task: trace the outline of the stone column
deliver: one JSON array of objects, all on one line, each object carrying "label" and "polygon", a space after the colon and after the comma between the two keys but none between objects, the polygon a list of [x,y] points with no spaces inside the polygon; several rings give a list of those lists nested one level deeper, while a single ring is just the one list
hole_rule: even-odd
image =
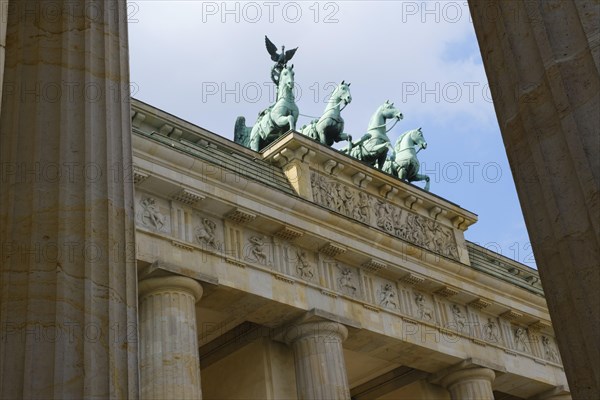
[{"label": "stone column", "polygon": [[201,399],[200,369],[198,348],[195,303],[199,301],[203,292],[202,286],[195,280],[181,276],[169,276],[142,280],[139,284],[140,312],[139,320],[140,326],[140,351],[141,395],[142,399],[196,399]]},{"label": "stone column", "polygon": [[441,379],[440,383],[443,387],[447,388],[450,393],[452,400],[494,400],[492,387],[492,383],[495,378],[495,374],[493,370],[486,368],[468,368],[450,372]]},{"label": "stone column", "polygon": [[472,0],[469,4],[500,127],[544,289],[569,385],[575,398],[596,398],[600,392],[600,347],[597,342],[600,325],[600,274],[598,270],[600,255],[600,160],[598,155],[600,124],[600,44],[599,6],[597,0],[540,0],[482,1]]},{"label": "stone column", "polygon": [[348,333],[346,327],[339,323],[323,321],[305,323],[291,327],[285,334],[285,341],[292,346],[294,354],[297,389],[298,398],[308,400],[334,399],[339,400],[350,399],[350,395],[343,352],[342,343],[347,337]]},{"label": "stone column", "polygon": [[135,398],[139,397],[137,351],[137,310],[131,143],[126,1],[10,0],[8,9],[2,106],[0,120],[0,398]]},{"label": "stone column", "polygon": [[0,0],[0,111],[1,109],[1,105],[2,91],[4,71],[5,57],[6,35],[7,20],[8,4],[8,0]]}]

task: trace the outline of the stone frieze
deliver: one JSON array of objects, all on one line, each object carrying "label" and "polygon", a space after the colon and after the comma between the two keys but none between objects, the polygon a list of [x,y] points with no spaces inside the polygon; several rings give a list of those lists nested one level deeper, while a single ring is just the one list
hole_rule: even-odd
[{"label": "stone frieze", "polygon": [[406,211],[388,202],[353,188],[340,182],[329,180],[317,173],[311,172],[311,183],[314,202],[336,212],[372,226],[406,241],[427,249],[435,253],[454,259],[459,260],[458,250],[453,231],[433,219]]}]

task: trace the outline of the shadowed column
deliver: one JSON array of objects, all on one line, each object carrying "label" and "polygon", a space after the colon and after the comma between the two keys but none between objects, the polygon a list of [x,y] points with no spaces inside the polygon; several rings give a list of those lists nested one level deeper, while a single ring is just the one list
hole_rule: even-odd
[{"label": "shadowed column", "polygon": [[136,284],[131,143],[126,1],[23,0],[9,2],[5,53],[6,57],[0,127],[0,161],[3,173],[0,182],[0,330],[0,398],[138,398]]},{"label": "shadowed column", "polygon": [[600,199],[600,119],[598,115],[600,108],[600,8],[595,0],[566,1],[562,0],[469,1],[470,8],[494,102],[496,112],[536,260],[570,388],[574,398],[598,398],[600,394],[600,345],[598,339],[600,328]]},{"label": "shadowed column", "polygon": [[197,335],[195,303],[199,301],[203,292],[201,285],[193,279],[181,276],[169,276],[144,280],[139,283],[140,309],[140,344],[141,397],[145,399],[201,399],[200,370]]},{"label": "shadowed column", "polygon": [[338,323],[322,321],[301,324],[289,328],[285,336],[285,341],[291,345],[294,353],[298,398],[309,400],[335,399],[337,400],[350,399],[350,395],[343,352],[342,343],[347,337],[348,333],[346,327]]},{"label": "shadowed column", "polygon": [[441,380],[440,384],[448,389],[451,395],[452,400],[494,400],[492,387],[492,383],[495,378],[495,374],[493,370],[486,368],[469,368],[451,372]]}]

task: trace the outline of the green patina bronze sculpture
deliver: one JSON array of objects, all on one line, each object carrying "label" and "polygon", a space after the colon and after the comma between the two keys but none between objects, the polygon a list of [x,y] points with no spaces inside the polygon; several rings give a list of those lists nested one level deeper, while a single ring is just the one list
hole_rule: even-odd
[{"label": "green patina bronze sculpture", "polygon": [[[420,164],[417,158],[417,152],[428,147],[420,127],[404,133],[398,138],[392,151],[392,156],[385,161],[382,170],[398,178],[409,182],[418,181],[427,181],[424,190],[429,191],[430,185],[430,177],[419,173]],[[414,146],[419,146],[419,150],[415,151]]]},{"label": "green patina bronze sculpture", "polygon": [[271,78],[275,85],[278,86],[281,72],[287,64],[287,62],[291,60],[298,48],[293,49],[291,50],[285,51],[285,46],[282,46],[281,53],[277,53],[277,47],[269,39],[265,34],[265,42],[266,48],[272,59],[275,63],[271,70]]},{"label": "green patina bronze sculpture", "polygon": [[[417,158],[417,152],[428,147],[420,128],[403,133],[397,140],[393,148],[387,134],[404,115],[388,100],[379,107],[371,117],[366,134],[354,144],[350,135],[344,132],[344,121],[340,113],[352,100],[348,83],[342,81],[334,90],[321,117],[313,120],[301,128],[301,133],[325,145],[330,146],[339,141],[348,140],[348,145],[339,151],[407,182],[426,181],[425,190],[429,191],[430,177],[418,173],[420,164]],[[295,73],[292,66],[288,67],[287,63],[294,55],[297,48],[286,51],[283,45],[280,54],[276,46],[265,36],[266,47],[275,64],[271,70],[271,78],[277,86],[277,95],[275,103],[260,112],[255,124],[251,127],[245,126],[245,119],[242,115],[236,119],[234,138],[235,142],[259,152],[276,139],[290,130],[295,130],[299,112],[293,92]],[[395,120],[389,128],[386,120]],[[415,151],[415,146],[419,146],[419,150]],[[388,149],[391,154],[388,158]]]},{"label": "green patina bronze sculpture", "polygon": [[340,150],[341,151],[370,165],[375,166],[380,169],[383,167],[387,154],[388,149],[393,149],[387,133],[394,126],[387,128],[386,119],[396,119],[394,125],[403,118],[402,114],[388,99],[384,104],[379,107],[373,115],[370,120],[367,133],[359,141],[355,143],[350,142],[348,146]]},{"label": "green patina bronze sculpture", "polygon": [[334,142],[338,142],[342,140],[346,140],[351,141],[351,136],[343,133],[344,127],[344,121],[341,115],[341,111],[350,103],[352,99],[349,88],[350,84],[342,81],[334,90],[321,117],[312,121],[301,128],[301,133],[328,146],[332,146]]},{"label": "green patina bronze sculpture", "polygon": [[292,66],[284,66],[280,74],[277,99],[275,103],[259,113],[258,119],[253,127],[246,127],[245,122],[245,118],[241,116],[237,118],[235,126],[234,138],[235,142],[239,143],[256,151],[260,151],[270,143],[288,131],[296,129],[296,124],[299,113],[295,100],[293,91],[295,74]]}]

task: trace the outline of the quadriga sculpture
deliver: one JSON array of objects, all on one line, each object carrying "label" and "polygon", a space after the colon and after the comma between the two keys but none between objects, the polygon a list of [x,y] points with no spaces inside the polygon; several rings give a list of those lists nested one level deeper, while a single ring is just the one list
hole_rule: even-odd
[{"label": "quadriga sculpture", "polygon": [[344,121],[341,116],[341,112],[352,100],[349,87],[351,83],[346,83],[343,80],[334,90],[321,117],[312,121],[301,128],[301,133],[315,140],[319,141],[323,144],[330,146],[335,142],[346,140],[351,141],[351,136],[343,133],[344,127]]},{"label": "quadriga sculpture", "polygon": [[236,121],[234,134],[236,142],[248,147],[255,151],[260,151],[270,143],[288,131],[296,129],[296,124],[299,112],[293,93],[294,83],[294,71],[292,66],[284,66],[279,77],[279,82],[276,103],[261,112],[255,124],[252,128],[245,126],[245,117],[238,117]]},{"label": "quadriga sculpture", "polygon": [[396,123],[403,118],[403,114],[388,100],[380,106],[372,116],[369,124],[367,133],[359,141],[355,143],[350,142],[348,146],[341,150],[351,156],[367,163],[380,169],[383,167],[387,154],[388,149],[393,149],[387,133],[394,126],[387,128],[386,120],[391,119],[396,119]]},{"label": "quadriga sculpture", "polygon": [[[398,138],[392,151],[392,156],[386,160],[382,170],[398,178],[409,182],[418,181],[427,181],[424,190],[429,191],[430,185],[430,178],[428,175],[418,174],[420,165],[416,154],[422,149],[427,148],[427,143],[420,128],[404,132],[399,138]],[[415,151],[415,146],[419,147],[418,151]]]}]

